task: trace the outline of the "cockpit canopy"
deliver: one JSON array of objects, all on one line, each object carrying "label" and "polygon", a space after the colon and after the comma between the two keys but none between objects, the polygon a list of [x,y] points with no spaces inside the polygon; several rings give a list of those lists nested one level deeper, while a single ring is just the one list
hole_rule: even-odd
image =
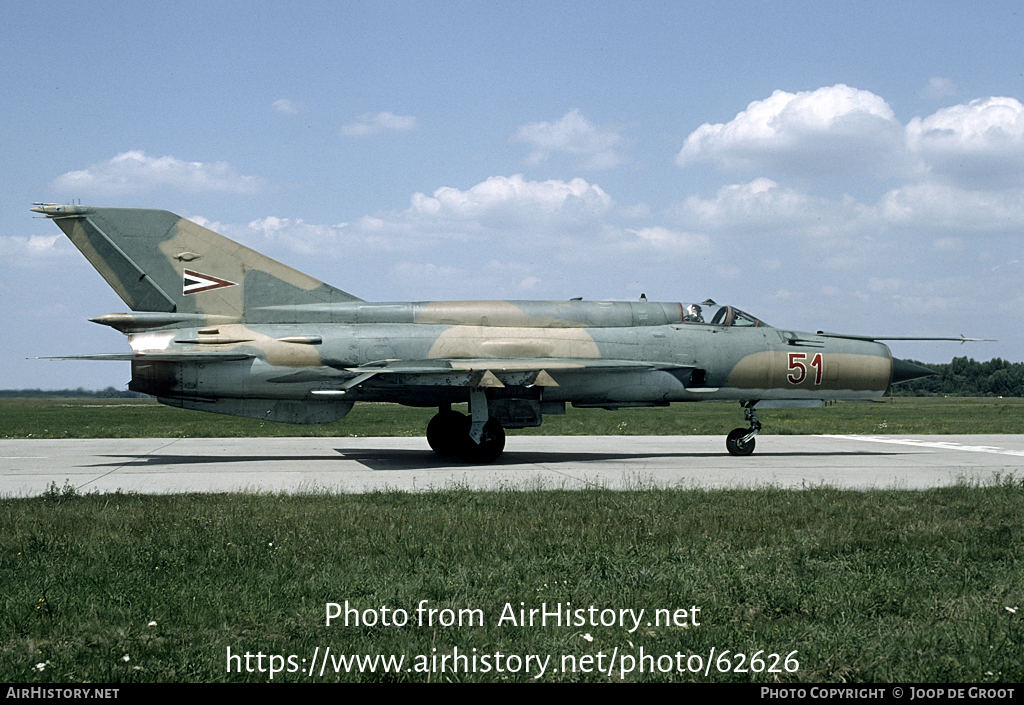
[{"label": "cockpit canopy", "polygon": [[710,299],[700,304],[681,304],[683,311],[683,323],[689,323],[738,327],[763,327],[769,325],[747,313],[734,307],[718,305]]}]

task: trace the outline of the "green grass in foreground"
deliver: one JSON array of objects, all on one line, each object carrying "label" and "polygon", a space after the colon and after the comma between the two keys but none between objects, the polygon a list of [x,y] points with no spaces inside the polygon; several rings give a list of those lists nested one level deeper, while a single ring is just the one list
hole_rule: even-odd
[{"label": "green grass in foreground", "polygon": [[[222,437],[289,436],[423,436],[427,423],[436,410],[385,404],[358,404],[346,418],[331,424],[303,426],[267,422],[171,408],[149,399],[119,400],[79,399],[52,400],[17,399],[0,401],[0,438]],[[832,433],[873,434],[965,434],[1024,433],[1024,398],[914,398],[898,397],[875,403],[837,403],[820,409],[766,410],[759,413],[764,435]],[[709,402],[658,408],[625,409],[615,412],[598,409],[567,409],[565,416],[546,416],[540,428],[513,430],[509,434],[578,435],[724,435],[736,427],[744,426],[742,410],[737,403]]]},{"label": "green grass in foreground", "polygon": [[[68,486],[31,499],[0,499],[0,680],[13,682],[268,681],[269,672],[227,672],[227,652],[255,654],[293,656],[304,671],[315,651],[405,657],[400,672],[352,673],[275,673],[275,681],[356,681],[531,680],[538,671],[497,672],[510,656],[551,656],[543,681],[575,681],[1020,682],[1024,677],[1024,482],[1006,476],[988,486],[957,486],[926,491],[758,490],[512,490],[484,494],[459,488],[421,494],[388,492],[365,495],[78,495]],[[497,624],[506,604],[529,609],[571,602],[574,608],[645,609],[644,625],[632,633],[620,626],[522,627]],[[403,627],[325,625],[325,604],[347,601],[361,610],[406,609],[411,623]],[[406,671],[455,652],[504,659],[483,673]],[[432,609],[479,610],[484,624],[417,626],[415,608],[423,599]],[[653,610],[699,607],[699,626],[646,626]],[[569,661],[601,654],[606,672],[565,671]],[[705,676],[685,669],[713,651],[730,653]],[[746,669],[765,670],[777,653],[779,673],[717,672],[718,666],[737,666],[742,652]],[[645,672],[621,672],[641,651],[654,657]],[[791,652],[800,666],[790,673],[782,665]]]}]

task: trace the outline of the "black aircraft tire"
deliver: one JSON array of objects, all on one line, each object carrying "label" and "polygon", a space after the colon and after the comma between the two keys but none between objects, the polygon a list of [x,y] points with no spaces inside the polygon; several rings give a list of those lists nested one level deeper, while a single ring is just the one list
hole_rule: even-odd
[{"label": "black aircraft tire", "polygon": [[755,438],[743,444],[740,440],[749,433],[750,429],[738,428],[729,433],[726,440],[726,446],[729,453],[735,456],[743,456],[752,454],[755,447]]},{"label": "black aircraft tire", "polygon": [[426,431],[427,441],[433,451],[442,456],[455,456],[460,454],[460,448],[463,438],[468,434],[469,420],[464,414],[456,411],[441,411],[433,417],[428,424]]},{"label": "black aircraft tire", "polygon": [[477,444],[468,436],[468,425],[461,450],[460,456],[463,461],[476,464],[488,464],[498,459],[504,450],[505,442],[505,433],[503,428],[496,418],[491,417],[484,426],[481,443]]}]

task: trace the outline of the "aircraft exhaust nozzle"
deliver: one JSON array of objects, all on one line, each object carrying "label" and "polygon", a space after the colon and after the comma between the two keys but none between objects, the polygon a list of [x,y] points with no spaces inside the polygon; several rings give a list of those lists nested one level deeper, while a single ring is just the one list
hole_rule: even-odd
[{"label": "aircraft exhaust nozzle", "polygon": [[890,384],[894,384],[924,377],[939,374],[928,368],[896,358],[892,358],[892,367]]}]

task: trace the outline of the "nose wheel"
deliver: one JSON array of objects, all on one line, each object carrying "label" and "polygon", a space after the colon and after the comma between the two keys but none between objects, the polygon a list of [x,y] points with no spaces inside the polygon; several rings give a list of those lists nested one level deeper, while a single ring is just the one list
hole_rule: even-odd
[{"label": "nose wheel", "polygon": [[750,424],[749,429],[739,428],[735,429],[728,434],[726,441],[726,448],[731,455],[738,456],[745,456],[753,453],[755,446],[755,437],[761,428],[761,424],[757,418],[753,406],[756,402],[745,403],[745,418]]}]

